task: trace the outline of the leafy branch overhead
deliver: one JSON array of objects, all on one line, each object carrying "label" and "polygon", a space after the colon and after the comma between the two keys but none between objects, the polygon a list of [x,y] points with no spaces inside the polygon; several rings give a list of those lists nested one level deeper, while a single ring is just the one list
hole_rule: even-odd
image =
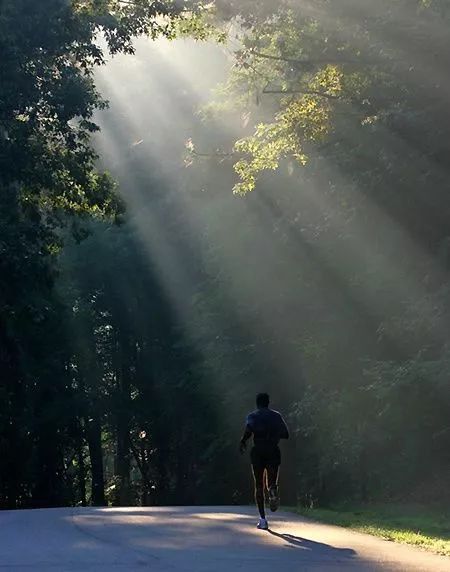
[{"label": "leafy branch overhead", "polygon": [[[427,52],[430,32],[434,31],[436,50],[448,50],[450,44],[442,18],[448,18],[448,11],[441,3],[410,0],[392,2],[383,0],[373,13],[368,10],[364,20],[352,19],[349,4],[319,0],[308,3],[288,2],[276,2],[271,11],[259,10],[257,2],[250,1],[226,10],[220,1],[216,2],[220,16],[221,8],[229,16],[232,9],[236,24],[230,28],[227,44],[233,63],[227,83],[217,92],[216,100],[209,107],[209,111],[235,110],[243,114],[251,113],[255,118],[264,113],[257,108],[261,107],[274,118],[268,123],[256,120],[253,133],[236,142],[234,149],[237,155],[243,155],[234,166],[239,178],[234,191],[240,194],[253,190],[262,171],[277,169],[284,158],[292,158],[301,165],[306,165],[309,155],[326,143],[333,143],[337,126],[345,115],[352,117],[353,137],[368,131],[378,122],[387,122],[391,116],[414,111],[418,99],[424,94],[431,103],[439,97],[442,86],[422,86],[422,77],[426,77],[426,67],[413,53]],[[409,34],[408,47],[398,42],[390,45],[383,40],[391,30],[394,35]]]}]

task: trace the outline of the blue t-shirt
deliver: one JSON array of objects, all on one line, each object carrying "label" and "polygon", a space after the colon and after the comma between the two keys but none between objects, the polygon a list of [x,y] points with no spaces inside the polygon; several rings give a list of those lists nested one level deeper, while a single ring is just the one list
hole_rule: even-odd
[{"label": "blue t-shirt", "polygon": [[289,434],[288,429],[284,420],[280,413],[268,408],[261,408],[254,411],[248,415],[246,421],[247,429],[252,432],[255,445],[262,444],[267,444],[278,445],[280,439],[289,439]]}]

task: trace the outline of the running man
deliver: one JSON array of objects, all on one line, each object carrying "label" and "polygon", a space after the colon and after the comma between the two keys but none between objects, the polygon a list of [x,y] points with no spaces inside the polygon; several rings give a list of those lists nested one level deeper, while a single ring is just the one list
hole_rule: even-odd
[{"label": "running man", "polygon": [[251,461],[255,485],[255,500],[259,511],[260,517],[257,527],[259,529],[268,530],[269,526],[265,513],[264,490],[268,490],[270,510],[274,512],[279,508],[278,482],[279,468],[281,461],[281,453],[278,445],[280,439],[289,439],[288,428],[280,413],[269,408],[269,394],[261,393],[256,396],[257,409],[248,415],[246,421],[246,427],[240,443],[240,451],[242,455],[245,451],[249,438],[253,435],[254,444],[251,450]]}]

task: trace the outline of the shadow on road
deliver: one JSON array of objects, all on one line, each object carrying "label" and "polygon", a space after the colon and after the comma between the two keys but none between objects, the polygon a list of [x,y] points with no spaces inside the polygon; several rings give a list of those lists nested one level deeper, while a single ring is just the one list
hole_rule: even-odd
[{"label": "shadow on road", "polygon": [[329,557],[350,558],[354,557],[356,553],[353,549],[345,548],[339,548],[333,547],[327,544],[318,542],[295,536],[291,534],[283,533],[279,533],[269,528],[268,531],[271,535],[279,538],[299,548],[313,551]]}]

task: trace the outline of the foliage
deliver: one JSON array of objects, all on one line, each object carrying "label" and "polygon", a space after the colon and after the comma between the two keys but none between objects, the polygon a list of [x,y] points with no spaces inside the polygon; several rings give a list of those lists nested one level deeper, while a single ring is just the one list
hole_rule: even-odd
[{"label": "foliage", "polygon": [[[243,193],[253,190],[259,173],[276,168],[283,157],[288,156],[304,164],[310,144],[319,145],[325,142],[330,145],[341,139],[341,127],[346,115],[353,116],[352,136],[356,139],[372,132],[374,125],[385,126],[391,122],[415,113],[441,99],[443,94],[439,85],[424,85],[423,79],[426,75],[429,50],[428,41],[432,36],[436,52],[445,53],[449,44],[444,22],[449,16],[448,7],[441,3],[424,3],[418,0],[398,0],[394,2],[383,2],[374,12],[366,2],[361,7],[362,19],[353,19],[349,2],[331,3],[326,0],[318,0],[305,6],[292,2],[276,3],[268,12],[251,2],[230,8],[238,24],[236,38],[230,37],[230,46],[234,52],[234,67],[229,79],[221,91],[221,98],[232,108],[239,106],[244,113],[259,116],[258,106],[263,106],[274,119],[264,128],[256,121],[254,134],[238,142],[235,149],[237,155],[245,155],[235,164],[240,181],[235,188],[236,192]],[[395,41],[396,37],[408,38],[407,42]],[[219,11],[223,6],[218,1]]]},{"label": "foliage", "polygon": [[[0,296],[0,371],[2,402],[0,429],[3,464],[0,473],[0,505],[10,507],[67,503],[74,490],[65,480],[74,460],[72,452],[75,447],[78,468],[84,471],[80,418],[61,415],[66,410],[77,412],[77,396],[72,393],[73,373],[72,352],[68,336],[61,330],[67,315],[54,290],[55,270],[65,228],[70,227],[77,241],[86,236],[84,224],[88,218],[119,220],[123,207],[110,176],[97,170],[98,157],[91,144],[91,135],[98,129],[93,120],[93,113],[106,105],[95,86],[93,76],[95,66],[104,63],[106,49],[112,53],[133,51],[132,38],[140,34],[173,37],[177,22],[196,13],[196,5],[181,7],[172,2],[47,0],[36,2],[29,0],[8,0],[0,3],[0,207],[1,211],[0,244],[1,253]],[[99,46],[98,35],[103,34],[105,47]]]},{"label": "foliage", "polygon": [[[448,360],[448,262],[446,256],[449,204],[447,189],[448,168],[442,161],[449,148],[445,88],[441,82],[447,67],[449,3],[402,0],[378,3],[376,9],[362,1],[356,17],[350,2],[316,1],[306,5],[287,1],[271,5],[249,2],[226,9],[218,2],[219,10],[236,18],[229,41],[234,63],[229,77],[207,110],[209,117],[216,111],[241,114],[243,137],[228,141],[239,180],[233,189],[242,196],[257,188],[267,202],[267,186],[289,195],[289,199],[270,196],[271,211],[279,217],[274,225],[288,243],[302,245],[296,259],[305,264],[303,253],[307,247],[322,268],[322,276],[313,273],[310,264],[302,269],[319,291],[312,297],[303,284],[288,278],[295,292],[284,303],[293,309],[303,297],[303,309],[312,298],[316,306],[313,320],[303,320],[297,331],[306,383],[292,413],[303,446],[299,456],[298,495],[303,502],[329,502],[337,498],[370,498],[425,493],[422,484],[433,469],[439,475],[448,465]],[[320,281],[326,276],[333,286],[336,305],[317,303],[330,294]],[[350,328],[350,343],[338,339],[340,328]],[[307,200],[323,211],[317,215]],[[352,350],[357,330],[361,338]]]}]

